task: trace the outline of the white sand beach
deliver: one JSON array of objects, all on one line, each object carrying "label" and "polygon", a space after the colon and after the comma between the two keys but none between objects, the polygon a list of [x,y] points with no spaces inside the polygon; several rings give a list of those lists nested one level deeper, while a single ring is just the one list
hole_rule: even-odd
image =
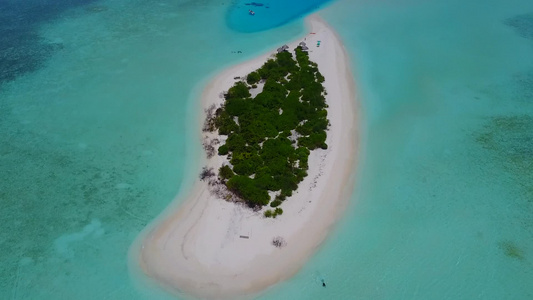
[{"label": "white sand beach", "polygon": [[[356,100],[354,83],[348,58],[341,42],[333,30],[317,15],[306,18],[309,33],[289,45],[291,52],[301,41],[305,41],[310,49],[310,59],[317,63],[320,71],[326,79],[324,83],[327,92],[328,116],[331,123],[327,138],[328,150],[314,150],[310,155],[308,176],[300,184],[296,193],[282,203],[284,214],[274,219],[263,217],[262,212],[255,212],[241,205],[218,199],[210,193],[207,183],[197,180],[190,194],[181,206],[170,205],[169,211],[159,218],[138,244],[139,262],[142,269],[147,275],[167,288],[196,297],[212,299],[232,299],[250,296],[292,276],[298,271],[322,243],[347,206],[353,188],[354,174],[358,144],[358,106]],[[236,76],[245,76],[261,66],[276,49],[272,49],[270,53],[231,68],[218,75],[204,90],[201,101],[204,109],[214,103],[221,103],[220,93],[227,90],[234,84]],[[204,163],[218,169],[223,159],[216,155]],[[285,247],[277,248],[272,245],[273,237],[282,237],[286,242]],[[205,116],[202,112],[202,123]],[[321,41],[320,47],[315,46]]]}]

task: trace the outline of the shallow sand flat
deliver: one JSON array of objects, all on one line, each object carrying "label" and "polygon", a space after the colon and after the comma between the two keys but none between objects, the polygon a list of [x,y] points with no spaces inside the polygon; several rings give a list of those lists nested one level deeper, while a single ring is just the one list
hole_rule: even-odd
[{"label": "shallow sand flat", "polygon": [[[358,133],[356,126],[358,122],[353,78],[349,68],[349,61],[342,44],[333,30],[319,16],[313,15],[306,19],[310,33],[288,45],[292,51],[300,41],[305,41],[310,49],[310,59],[315,62],[326,79],[324,84],[327,90],[328,116],[331,123],[327,138],[328,150],[315,150],[310,154],[308,176],[300,184],[297,192],[282,204],[284,214],[274,219],[263,218],[262,212],[254,212],[237,204],[218,199],[209,192],[207,184],[198,180],[182,206],[172,206],[140,237],[141,241],[135,244],[132,253],[138,253],[140,266],[147,275],[168,288],[202,298],[234,298],[240,296],[246,297],[265,289],[278,282],[290,278],[299,270],[323,241],[346,206],[353,187],[353,175],[357,154]],[[208,84],[202,95],[202,105],[207,107],[214,103],[221,103],[220,93],[227,90],[235,81],[234,76],[244,76],[261,66],[274,51],[224,71]],[[223,157],[215,156],[204,163],[217,169],[223,163]],[[272,245],[273,238],[280,236],[287,242],[283,248],[277,248]],[[315,47],[318,40],[322,41],[320,47]]]}]

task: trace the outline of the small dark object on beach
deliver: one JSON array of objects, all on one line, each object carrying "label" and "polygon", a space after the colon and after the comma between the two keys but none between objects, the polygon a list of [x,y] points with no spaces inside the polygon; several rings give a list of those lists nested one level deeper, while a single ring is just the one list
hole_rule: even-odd
[{"label": "small dark object on beach", "polygon": [[285,240],[281,237],[277,236],[279,237],[275,237],[272,242],[273,245],[278,248],[281,248],[286,245],[286,244]]}]

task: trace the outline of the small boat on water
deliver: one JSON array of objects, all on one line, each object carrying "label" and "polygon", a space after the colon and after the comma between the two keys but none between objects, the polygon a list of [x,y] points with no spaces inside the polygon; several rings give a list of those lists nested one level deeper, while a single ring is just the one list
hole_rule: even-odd
[{"label": "small boat on water", "polygon": [[254,11],[250,9],[249,12],[250,15],[255,15],[255,12]]}]

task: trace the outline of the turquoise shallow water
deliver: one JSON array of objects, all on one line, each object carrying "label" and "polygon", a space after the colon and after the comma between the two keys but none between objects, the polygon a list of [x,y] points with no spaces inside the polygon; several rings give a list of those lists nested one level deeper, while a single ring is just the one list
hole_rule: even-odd
[{"label": "turquoise shallow water", "polygon": [[[0,237],[0,299],[152,299],[154,295],[139,293],[129,276],[127,251],[141,230],[164,209],[179,191],[185,192],[199,170],[198,109],[195,102],[200,85],[216,72],[293,37],[302,31],[302,24],[293,24],[255,37],[231,31],[225,24],[226,6],[214,1],[102,1],[69,7],[42,6],[21,8],[21,16],[40,9],[50,17],[12,34],[18,38],[4,42],[13,49],[5,52],[10,61],[3,61],[13,72],[2,78],[0,89],[0,194],[2,231]],[[30,65],[20,62],[21,57],[34,59]],[[2,30],[12,32],[11,24],[2,24]],[[238,50],[243,54],[231,53]]]},{"label": "turquoise shallow water", "polygon": [[[530,299],[533,295],[533,193],[533,4],[528,1],[471,1],[467,3],[456,1],[339,1],[322,12],[326,19],[339,31],[352,57],[364,113],[361,165],[351,208],[334,233],[318,254],[294,279],[268,294],[264,298],[339,299]],[[316,278],[326,278],[328,289],[317,287]]]},{"label": "turquoise shallow water", "polygon": [[[349,210],[315,257],[292,279],[267,291],[260,299],[531,299],[533,295],[533,46],[533,4],[529,1],[399,1],[339,0],[331,3],[320,13],[338,31],[350,54],[362,107],[362,144],[356,186]],[[12,35],[20,42],[2,54],[14,60],[4,60],[0,88],[0,199],[2,228],[0,236],[0,299],[166,299],[165,293],[140,286],[129,277],[126,252],[136,236],[180,191],[185,192],[196,169],[200,151],[195,139],[198,90],[214,72],[304,33],[299,17],[283,26],[251,34],[230,25],[232,9],[221,1],[81,1],[70,7],[55,7],[40,20]],[[324,290],[319,283],[323,277],[329,285]],[[26,64],[15,63],[24,56]],[[12,30],[2,22],[2,30]],[[273,20],[272,26],[286,21]]]}]

